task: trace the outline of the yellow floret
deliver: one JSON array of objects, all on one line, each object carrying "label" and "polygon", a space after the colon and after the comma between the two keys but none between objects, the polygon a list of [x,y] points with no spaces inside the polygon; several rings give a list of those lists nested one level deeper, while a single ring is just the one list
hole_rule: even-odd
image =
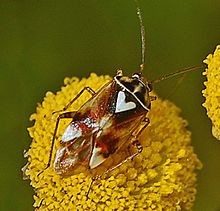
[{"label": "yellow floret", "polygon": [[[180,109],[168,101],[157,100],[152,102],[152,108],[148,115],[150,122],[148,126],[143,132],[139,140],[143,147],[143,151],[134,159],[124,164],[119,168],[113,171],[109,177],[95,181],[92,185],[88,198],[86,197],[91,181],[91,175],[85,171],[65,178],[55,173],[52,166],[45,170],[48,160],[51,147],[51,141],[54,131],[57,115],[52,112],[61,110],[81,90],[86,86],[90,86],[94,91],[100,89],[103,85],[112,79],[108,76],[99,76],[92,74],[88,79],[68,78],[64,80],[64,85],[59,92],[55,94],[48,92],[45,97],[43,102],[37,106],[36,114],[31,115],[30,119],[35,121],[33,126],[28,130],[32,140],[31,146],[27,153],[28,157],[28,164],[25,173],[30,179],[35,192],[34,200],[35,200],[34,206],[40,210],[149,210],[190,210],[192,207],[196,191],[195,185],[196,181],[196,175],[195,170],[201,168],[201,164],[193,150],[190,138],[191,134],[186,128],[187,124],[186,121],[179,117]],[[66,126],[69,124],[70,120],[62,120],[59,126],[55,147],[53,151],[52,161],[54,158],[54,154],[59,144],[60,138]],[[74,102],[70,110],[77,110],[91,97],[89,93],[85,93]]]},{"label": "yellow floret", "polygon": [[212,132],[213,136],[219,140],[220,140],[220,89],[220,45],[218,45],[215,50],[214,54],[209,54],[205,60],[204,61],[208,66],[203,74],[207,77],[207,81],[203,83],[206,85],[206,89],[202,91],[204,98],[205,96],[205,101],[202,105],[206,108],[208,117],[211,119],[212,123]]}]

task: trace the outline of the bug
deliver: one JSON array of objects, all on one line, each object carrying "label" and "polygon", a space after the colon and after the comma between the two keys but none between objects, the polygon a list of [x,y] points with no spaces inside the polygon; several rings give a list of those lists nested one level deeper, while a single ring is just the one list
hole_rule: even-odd
[{"label": "bug", "polygon": [[[111,164],[103,171],[96,175],[93,180],[112,171],[137,156],[142,150],[142,146],[139,140],[140,135],[148,125],[150,121],[147,117],[147,114],[151,108],[151,102],[157,98],[151,94],[153,84],[157,83],[165,79],[197,69],[199,67],[194,67],[186,68],[164,76],[153,81],[146,80],[143,74],[145,59],[145,32],[140,8],[137,4],[137,12],[140,24],[141,34],[141,50],[142,59],[139,71],[130,76],[124,76],[122,70],[118,70],[116,74],[110,82],[105,85],[97,92],[88,87],[86,87],[77,94],[62,111],[58,116],[52,140],[51,149],[47,167],[51,166],[52,157],[56,136],[60,121],[65,118],[70,118],[71,122],[65,130],[60,141],[60,145],[56,152],[53,166],[56,173],[62,176],[71,176],[80,165],[92,170],[97,169],[107,163],[110,158],[126,146],[135,148],[133,152],[122,160],[115,164]],[[66,112],[68,109],[84,92],[89,92],[91,97],[79,110]],[[143,126],[138,130],[140,125]]]}]

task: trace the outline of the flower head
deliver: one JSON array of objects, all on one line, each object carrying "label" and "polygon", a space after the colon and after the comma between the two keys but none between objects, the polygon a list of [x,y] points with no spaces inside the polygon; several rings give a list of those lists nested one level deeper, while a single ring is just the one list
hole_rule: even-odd
[{"label": "flower head", "polygon": [[[28,159],[28,164],[23,173],[31,179],[31,184],[35,190],[34,202],[34,207],[38,207],[41,210],[146,210],[190,210],[192,207],[196,191],[195,185],[196,181],[196,175],[195,170],[202,166],[191,146],[190,133],[186,128],[188,122],[179,117],[180,109],[170,102],[158,99],[152,102],[152,108],[148,115],[150,123],[141,135],[140,140],[144,150],[132,160],[125,163],[118,168],[114,170],[106,177],[95,181],[92,185],[88,197],[86,197],[91,181],[91,175],[89,171],[83,170],[71,176],[65,177],[56,174],[52,166],[44,170],[48,162],[51,145],[51,141],[54,131],[57,116],[52,112],[62,110],[77,94],[84,86],[89,86],[96,91],[112,79],[108,76],[99,76],[92,74],[88,79],[68,78],[64,80],[64,87],[55,94],[48,91],[42,103],[38,104],[36,112],[31,115],[30,119],[35,121],[33,126],[28,130],[32,140],[31,146],[27,153]],[[64,120],[60,122],[53,152],[52,161],[54,158],[54,154],[58,147],[60,138],[65,128],[71,120]],[[77,110],[90,98],[89,93],[85,93],[75,101],[69,110]],[[115,159],[120,159],[120,153],[115,155]]]},{"label": "flower head", "polygon": [[214,54],[209,54],[205,60],[204,61],[208,66],[203,74],[207,77],[207,81],[204,82],[206,89],[202,91],[204,98],[205,96],[205,101],[203,105],[207,110],[207,114],[210,119],[211,119],[212,123],[212,132],[213,136],[219,140],[220,140],[220,106],[219,108],[220,102],[220,45],[218,45],[215,50]]}]

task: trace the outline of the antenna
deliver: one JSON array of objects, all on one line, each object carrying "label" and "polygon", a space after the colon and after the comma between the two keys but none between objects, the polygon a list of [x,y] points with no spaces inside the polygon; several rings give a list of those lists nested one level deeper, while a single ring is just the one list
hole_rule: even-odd
[{"label": "antenna", "polygon": [[204,66],[200,65],[201,66],[196,66],[184,68],[172,73],[170,73],[166,75],[154,80],[150,82],[150,84],[154,84],[167,79],[170,78],[171,78],[178,75],[183,74],[187,72],[189,72],[200,69],[200,68],[204,68]]},{"label": "antenna", "polygon": [[133,0],[135,1],[137,13],[139,21],[140,26],[141,38],[141,59],[140,72],[142,73],[144,68],[145,62],[145,49],[146,51],[145,42],[145,29],[144,27],[142,15],[138,0]]}]

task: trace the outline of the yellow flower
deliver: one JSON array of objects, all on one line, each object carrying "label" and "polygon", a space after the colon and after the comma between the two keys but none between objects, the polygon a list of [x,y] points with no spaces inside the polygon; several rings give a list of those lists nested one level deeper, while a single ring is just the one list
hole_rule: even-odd
[{"label": "yellow flower", "polygon": [[[79,173],[66,177],[62,177],[55,173],[52,166],[44,170],[48,162],[52,136],[54,131],[57,114],[51,114],[55,111],[61,110],[83,87],[88,86],[95,90],[99,89],[106,83],[112,79],[108,76],[99,76],[92,74],[88,79],[68,78],[64,80],[64,86],[56,95],[48,91],[43,102],[37,106],[36,114],[31,115],[30,119],[35,121],[33,127],[28,129],[32,142],[30,148],[27,153],[28,158],[28,162],[27,166],[24,170],[25,175],[29,177],[35,192],[34,200],[35,200],[34,206],[42,210],[147,210],[191,210],[194,201],[196,192],[195,184],[196,182],[196,175],[195,170],[201,168],[201,164],[193,150],[190,139],[191,135],[186,128],[188,122],[179,117],[180,109],[170,102],[158,99],[152,102],[152,108],[148,115],[150,123],[140,136],[140,141],[143,146],[143,151],[131,161],[129,161],[113,171],[109,175],[94,182],[91,187],[88,197],[86,197],[91,180],[91,175],[89,171],[84,170]],[[61,120],[59,127],[56,142],[53,152],[52,161],[54,158],[54,154],[59,144],[59,140],[66,126],[69,124],[70,120]],[[77,110],[91,97],[87,92],[74,102],[70,110]],[[120,159],[120,153],[115,157]]]},{"label": "yellow flower", "polygon": [[211,54],[210,53],[204,61],[208,66],[203,74],[207,77],[207,81],[203,83],[206,85],[206,89],[202,91],[204,97],[206,98],[204,104],[203,102],[203,106],[207,109],[207,114],[210,119],[211,119],[212,123],[212,132],[213,136],[220,140],[220,90],[220,45],[218,45],[213,55]]}]

